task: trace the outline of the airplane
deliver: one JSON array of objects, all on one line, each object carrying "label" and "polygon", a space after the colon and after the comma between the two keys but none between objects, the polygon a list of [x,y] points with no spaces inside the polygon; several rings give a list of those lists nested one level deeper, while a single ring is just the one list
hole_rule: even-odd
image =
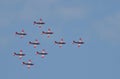
[{"label": "airplane", "polygon": [[73,39],[73,45],[75,43],[76,45],[77,43],[79,48],[81,44],[85,44],[84,43],[82,39],[81,37],[79,40],[80,41],[74,41]]},{"label": "airplane", "polygon": [[48,31],[44,32],[46,31],[42,31],[42,34],[47,34],[48,36],[46,37],[50,38],[50,34],[54,34],[53,33],[49,27]]},{"label": "airplane", "polygon": [[36,55],[41,55],[41,59],[42,58],[46,57],[44,56],[48,54],[45,50],[46,49],[42,49],[41,53],[40,51],[39,53],[37,50]]},{"label": "airplane", "polygon": [[34,21],[34,26],[35,24],[40,25],[39,27],[40,29],[42,26],[40,26],[46,24],[45,23],[45,21],[44,23],[40,17],[40,21],[38,22]]},{"label": "airplane", "polygon": [[15,32],[16,35],[20,35],[21,39],[22,38],[26,35],[28,34],[24,32],[24,30],[23,28],[21,32]]},{"label": "airplane", "polygon": [[14,55],[15,56],[19,56],[19,60],[20,59],[27,54],[23,54],[23,51],[21,49],[19,53],[14,52],[13,56]]},{"label": "airplane", "polygon": [[54,42],[55,44],[59,44],[60,49],[64,43],[65,45],[66,43],[63,39],[62,37],[61,39],[58,43],[57,41]]},{"label": "airplane", "polygon": [[38,47],[36,46],[41,44],[39,42],[37,39],[33,42],[29,41],[29,44],[34,45],[34,48]]},{"label": "airplane", "polygon": [[28,62],[22,62],[23,65],[27,65],[28,69],[30,69],[30,67],[34,65],[31,60],[28,60]]}]

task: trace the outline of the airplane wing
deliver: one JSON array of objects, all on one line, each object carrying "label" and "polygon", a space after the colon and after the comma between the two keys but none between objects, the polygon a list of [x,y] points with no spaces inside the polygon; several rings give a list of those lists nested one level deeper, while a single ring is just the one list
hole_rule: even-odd
[{"label": "airplane wing", "polygon": [[25,35],[20,35],[21,38],[25,37],[23,36]]},{"label": "airplane wing", "polygon": [[31,66],[29,65],[27,65],[27,66],[29,70]]},{"label": "airplane wing", "polygon": [[[35,43],[39,43],[37,39],[36,38]],[[36,46],[38,45],[34,44],[34,48],[38,47]]]},{"label": "airplane wing", "polygon": [[50,38],[50,34],[49,35],[48,33],[47,38]]},{"label": "airplane wing", "polygon": [[23,56],[19,56],[19,59],[23,58],[21,57]]},{"label": "airplane wing", "polygon": [[62,44],[59,44],[60,49],[62,46]]},{"label": "airplane wing", "polygon": [[44,50],[43,48],[42,53],[45,53],[45,49]]},{"label": "airplane wing", "polygon": [[61,38],[60,42],[64,42],[64,40],[65,39]]},{"label": "airplane wing", "polygon": [[49,27],[48,32],[51,32],[51,29]]},{"label": "airplane wing", "polygon": [[34,45],[34,48],[38,47],[36,46],[38,45]]},{"label": "airplane wing", "polygon": [[[28,64],[31,64],[32,62],[32,60],[28,60]],[[28,69],[30,69],[31,65],[27,65]]]},{"label": "airplane wing", "polygon": [[[22,29],[21,33],[24,33],[24,29]],[[20,35],[21,38],[25,37],[23,36],[25,35]]]},{"label": "airplane wing", "polygon": [[21,33],[24,33],[24,29],[22,29]]},{"label": "airplane wing", "polygon": [[38,43],[38,40],[36,38],[35,43]]},{"label": "airplane wing", "polygon": [[[48,32],[51,32],[51,29],[49,27]],[[47,37],[50,38],[50,34],[49,33]]]},{"label": "airplane wing", "polygon": [[41,58],[44,58],[45,56],[46,55],[41,55]]},{"label": "airplane wing", "polygon": [[22,54],[23,52],[21,49],[19,53]]},{"label": "airplane wing", "polygon": [[[42,53],[46,53],[44,48],[42,51]],[[44,56],[46,55],[41,55],[42,58],[46,57]]]},{"label": "airplane wing", "polygon": [[82,38],[81,39],[80,37],[79,42],[82,42]]},{"label": "airplane wing", "polygon": [[42,22],[42,18],[40,18],[40,22]]},{"label": "airplane wing", "polygon": [[81,44],[78,44],[78,46],[79,48]]},{"label": "airplane wing", "polygon": [[[44,58],[45,56],[46,55],[41,55],[41,58]],[[42,53],[45,53],[45,50],[43,48]]]},{"label": "airplane wing", "polygon": [[29,60],[28,63],[31,64],[32,62],[32,60]]},{"label": "airplane wing", "polygon": [[[24,53],[22,52],[24,51],[20,50],[20,54]],[[19,58],[20,59],[23,57],[20,55]]]}]

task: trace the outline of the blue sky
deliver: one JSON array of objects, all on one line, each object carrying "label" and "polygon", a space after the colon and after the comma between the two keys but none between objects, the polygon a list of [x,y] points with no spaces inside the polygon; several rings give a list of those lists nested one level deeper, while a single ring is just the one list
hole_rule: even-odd
[{"label": "blue sky", "polygon": [[[120,39],[119,35],[120,33],[120,1],[118,0],[71,0],[67,1],[63,0],[21,0],[12,0],[10,1],[6,0],[2,0],[0,3],[0,37],[1,35],[0,44],[0,73],[1,74],[0,78],[9,79],[19,79],[17,78],[24,79],[61,79],[120,79],[120,50],[119,51]],[[41,17],[46,23],[42,29],[39,29],[33,25],[33,21],[38,21]],[[35,51],[39,51],[44,48],[48,53],[45,59],[41,59],[40,57],[35,55]],[[20,60],[12,55],[14,51],[18,53],[21,48],[27,56]],[[81,36],[86,43],[79,48],[77,48],[77,45],[73,45],[71,44],[73,40],[78,40]],[[35,65],[29,70],[24,66],[20,63],[29,59],[31,59]],[[41,31],[46,31],[49,27],[55,34],[49,39],[44,35],[40,35]],[[52,43],[56,40],[57,41],[61,39],[63,37],[67,44],[60,48]],[[13,33],[21,31],[22,28],[29,34],[22,39],[21,39]],[[28,41],[32,41],[38,38],[41,44],[35,49],[32,45],[28,45]]]}]

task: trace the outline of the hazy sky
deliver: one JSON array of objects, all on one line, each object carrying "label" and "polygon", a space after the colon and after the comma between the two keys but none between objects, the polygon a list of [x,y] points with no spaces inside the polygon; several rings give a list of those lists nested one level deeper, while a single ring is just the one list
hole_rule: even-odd
[{"label": "hazy sky", "polygon": [[[1,62],[0,69],[1,79],[120,79],[120,41],[120,35],[119,37],[120,31],[120,1],[118,0],[70,0],[68,1],[62,0],[10,0],[12,1],[6,0],[2,0],[0,3],[0,37],[1,35],[0,42],[0,64]],[[24,53],[28,54],[20,60],[16,57],[12,56],[13,52],[19,52],[20,49],[22,49]],[[40,51],[44,49],[49,53],[43,60],[40,56],[36,56],[35,53],[36,51]],[[46,35],[41,35],[41,31],[46,31],[49,27],[55,33],[48,39]],[[46,24],[40,29],[33,24],[34,21],[39,21],[41,17]],[[74,40],[78,41],[80,37],[84,39],[82,40],[86,43],[79,48],[78,49],[77,45],[73,45],[72,42]],[[22,61],[27,61],[31,59],[35,65],[34,64],[29,71],[26,66],[22,65]],[[28,35],[22,39],[18,36],[15,35],[15,31],[20,32],[23,28]],[[36,48],[28,44],[29,41],[33,41],[36,39],[40,40],[41,45]],[[66,43],[61,49],[59,46],[54,44],[54,41],[59,41],[62,37]]]}]

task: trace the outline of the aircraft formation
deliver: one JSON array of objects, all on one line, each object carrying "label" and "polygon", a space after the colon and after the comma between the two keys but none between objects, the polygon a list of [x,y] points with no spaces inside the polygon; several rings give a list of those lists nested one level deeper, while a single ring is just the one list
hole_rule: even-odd
[{"label": "aircraft formation", "polygon": [[[40,51],[35,52],[36,55],[40,55],[42,57],[40,58],[45,58],[46,54],[47,56],[48,54],[45,49],[43,49]],[[39,21],[35,21],[34,20],[33,25],[37,25],[37,27],[42,28],[42,24],[43,25],[46,23],[42,21],[44,20],[42,20],[41,17]],[[25,56],[27,55],[24,53],[23,54],[23,50],[20,50],[19,53],[13,52],[13,56],[18,56],[19,58],[20,59],[21,59]],[[53,30],[52,32],[50,28],[49,27],[47,31],[42,31],[41,35],[42,34],[43,36],[43,34],[47,35],[47,38],[50,38],[50,35],[54,34]],[[62,48],[62,45],[66,44],[66,43],[62,37],[60,40],[61,41],[54,41],[55,44],[59,46],[59,48]],[[27,66],[28,69],[30,69],[30,67],[34,65],[34,62],[33,64],[31,59],[30,59],[26,62],[22,62],[22,64]],[[34,41],[30,41],[28,42],[31,46],[32,44],[35,49],[39,44],[40,46],[40,42],[36,39]],[[22,38],[26,36],[27,34],[24,30],[23,28],[21,31],[22,32],[15,32],[16,35],[20,36],[20,38]],[[73,40],[72,43],[73,44],[77,44],[78,48],[82,45],[80,44],[84,44],[83,40],[82,39],[81,37],[78,41]]]}]

